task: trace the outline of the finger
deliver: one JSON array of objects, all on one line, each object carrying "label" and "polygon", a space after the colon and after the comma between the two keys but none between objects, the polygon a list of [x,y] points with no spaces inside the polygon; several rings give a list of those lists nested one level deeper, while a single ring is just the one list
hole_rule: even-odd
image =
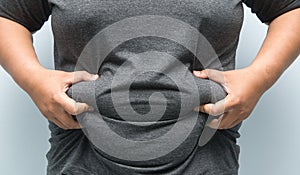
[{"label": "finger", "polygon": [[52,122],[58,126],[59,127],[66,130],[68,127],[61,122],[57,119],[54,113],[49,114],[51,113],[49,113],[45,114],[47,113],[42,113],[47,119],[48,120]]},{"label": "finger", "polygon": [[222,128],[227,129],[228,129],[232,128],[241,122],[242,121],[237,120],[233,122],[229,125],[225,127]]},{"label": "finger", "polygon": [[223,115],[222,114],[219,118],[211,120],[207,125],[209,127],[214,129],[218,129],[220,125],[220,123],[221,123],[223,119]]},{"label": "finger", "polygon": [[79,129],[80,127],[79,123],[73,119],[71,115],[70,115],[66,112],[62,110],[63,111],[61,111],[58,113],[57,113],[55,118],[67,128],[65,129]]},{"label": "finger", "polygon": [[239,115],[237,115],[228,113],[227,115],[227,112],[224,116],[223,120],[220,125],[219,128],[222,129],[228,129],[233,127],[242,121],[240,118],[237,118],[235,117]]},{"label": "finger", "polygon": [[204,78],[208,78],[208,77],[205,71],[195,71],[194,69],[193,73],[196,77],[206,79]]},{"label": "finger", "polygon": [[70,83],[73,84],[83,81],[94,81],[98,79],[99,77],[99,75],[97,74],[91,74],[85,71],[75,71],[77,72],[72,72],[70,76],[71,76],[70,79]]},{"label": "finger", "polygon": [[222,114],[226,112],[225,110],[226,110],[225,104],[226,105],[227,96],[226,95],[225,99],[223,99],[219,101],[214,104],[211,103],[209,104],[202,105],[193,109],[196,111],[199,111],[205,113],[215,116],[221,115]]},{"label": "finger", "polygon": [[206,74],[207,77],[211,80],[221,84],[225,84],[225,81],[224,72],[216,70],[210,69],[206,69],[202,71],[201,74]]},{"label": "finger", "polygon": [[244,120],[241,119],[239,119],[234,122],[229,126],[226,128],[228,129],[232,128],[239,124]]},{"label": "finger", "polygon": [[223,119],[220,124],[219,127],[219,129],[228,129],[234,127],[234,126],[242,121],[241,117],[238,113],[233,110],[230,111],[225,113],[224,112]]},{"label": "finger", "polygon": [[91,113],[94,110],[93,107],[89,106],[88,104],[84,103],[77,102],[71,98],[66,94],[64,94],[63,93],[62,98],[60,101],[62,106],[66,112],[72,115],[76,115],[80,114],[84,112],[90,111]]},{"label": "finger", "polygon": [[229,111],[223,114],[223,119],[219,126],[219,129],[226,129],[232,122],[236,120],[236,118],[233,118],[234,113],[233,115],[232,111]]},{"label": "finger", "polygon": [[55,117],[51,117],[47,119],[49,120],[55,124],[59,127],[65,130],[69,129]]}]

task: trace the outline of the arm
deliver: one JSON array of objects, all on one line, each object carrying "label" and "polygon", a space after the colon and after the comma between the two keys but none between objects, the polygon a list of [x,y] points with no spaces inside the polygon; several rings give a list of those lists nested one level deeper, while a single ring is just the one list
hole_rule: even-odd
[{"label": "arm", "polygon": [[298,8],[282,15],[273,20],[270,24],[266,38],[258,54],[252,64],[244,69],[222,72],[215,70],[207,70],[194,72],[195,75],[200,78],[209,78],[221,84],[227,92],[228,94],[226,98],[214,104],[207,104],[195,109],[213,115],[221,115],[221,117],[211,122],[211,127],[222,129],[227,129],[236,125],[248,117],[263,94],[266,91],[277,81],[280,76],[297,57],[300,52],[300,9]]},{"label": "arm", "polygon": [[77,72],[69,73],[60,71],[48,70],[42,67],[39,63],[32,44],[32,37],[30,32],[23,26],[10,20],[0,17],[0,65],[9,73],[19,86],[27,92],[45,117],[62,128],[67,129],[72,129],[79,128],[79,123],[72,119],[71,115],[75,115],[91,109],[87,104],[82,103],[78,103],[68,97],[65,93],[71,84],[81,81],[89,81],[94,80],[98,77],[91,75],[86,72]]},{"label": "arm", "polygon": [[276,81],[280,76],[297,57],[300,52],[300,9],[296,9],[280,16],[276,19],[272,21],[269,27],[267,35],[262,47],[259,52],[256,58],[251,65],[252,69],[257,69],[257,71],[262,73],[262,77],[265,77],[266,89],[270,88]]}]

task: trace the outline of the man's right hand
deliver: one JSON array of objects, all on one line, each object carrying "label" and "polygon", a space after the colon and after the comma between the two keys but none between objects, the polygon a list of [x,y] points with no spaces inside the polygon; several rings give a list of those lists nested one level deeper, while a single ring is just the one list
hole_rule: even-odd
[{"label": "man's right hand", "polygon": [[65,130],[70,129],[79,129],[80,127],[79,123],[73,119],[72,115],[77,115],[84,112],[89,111],[93,111],[92,107],[85,103],[76,102],[76,101],[67,96],[66,92],[71,85],[83,81],[93,81],[98,79],[98,75],[89,74],[89,73],[85,71],[71,72],[66,72],[54,70],[41,69],[35,74],[27,78],[32,79],[27,82],[30,82],[25,89],[41,112],[46,118]]}]

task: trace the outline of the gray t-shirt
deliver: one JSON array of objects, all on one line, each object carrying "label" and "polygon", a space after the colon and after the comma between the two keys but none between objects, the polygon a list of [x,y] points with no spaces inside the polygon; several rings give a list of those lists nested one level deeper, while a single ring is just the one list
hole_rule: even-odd
[{"label": "gray t-shirt", "polygon": [[[0,5],[0,16],[11,19],[23,25],[32,32],[39,30],[51,14],[54,43],[55,68],[59,70],[71,71],[84,69],[92,73],[99,73],[102,77],[94,83],[80,83],[73,86],[68,94],[77,100],[93,104],[99,111],[104,122],[95,119],[94,115],[86,113],[76,117],[86,129],[65,131],[50,123],[51,136],[50,141],[51,147],[47,155],[48,161],[48,167],[47,171],[49,175],[66,174],[117,174],[192,174],[227,175],[237,174],[239,149],[235,139],[239,137],[238,129],[240,125],[228,130],[217,131],[206,145],[197,145],[203,132],[214,133],[214,130],[204,127],[208,115],[197,113],[192,110],[196,105],[217,101],[227,96],[221,86],[209,80],[204,80],[193,77],[191,73],[194,69],[212,68],[222,70],[230,70],[235,68],[235,55],[241,27],[243,20],[242,0],[219,0],[215,1],[205,0],[201,1],[191,0],[128,0],[118,1],[108,0],[104,1],[88,0],[67,1],[57,0],[1,0]],[[269,22],[281,14],[300,6],[300,0],[245,0],[244,3],[252,9],[263,22]],[[115,133],[125,139],[124,144],[113,139],[111,132]],[[176,142],[183,134],[187,134],[180,143]],[[153,119],[154,123],[149,123],[149,118]],[[156,118],[163,110],[161,117]],[[161,156],[155,155],[161,151]],[[179,127],[173,132],[178,123]],[[172,148],[173,143],[178,145]]]}]

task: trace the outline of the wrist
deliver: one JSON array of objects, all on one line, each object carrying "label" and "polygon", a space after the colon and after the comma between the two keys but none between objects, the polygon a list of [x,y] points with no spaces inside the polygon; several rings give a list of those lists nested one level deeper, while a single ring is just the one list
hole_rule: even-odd
[{"label": "wrist", "polygon": [[21,71],[18,72],[18,75],[12,75],[17,84],[25,91],[28,93],[37,86],[38,82],[42,80],[44,75],[47,70],[39,64],[24,64]]},{"label": "wrist", "polygon": [[260,85],[260,89],[264,92],[271,88],[274,83],[275,83],[282,73],[279,68],[276,68],[276,66],[269,65],[263,64],[252,64],[248,67],[254,75],[258,75],[254,78],[256,78]]}]

